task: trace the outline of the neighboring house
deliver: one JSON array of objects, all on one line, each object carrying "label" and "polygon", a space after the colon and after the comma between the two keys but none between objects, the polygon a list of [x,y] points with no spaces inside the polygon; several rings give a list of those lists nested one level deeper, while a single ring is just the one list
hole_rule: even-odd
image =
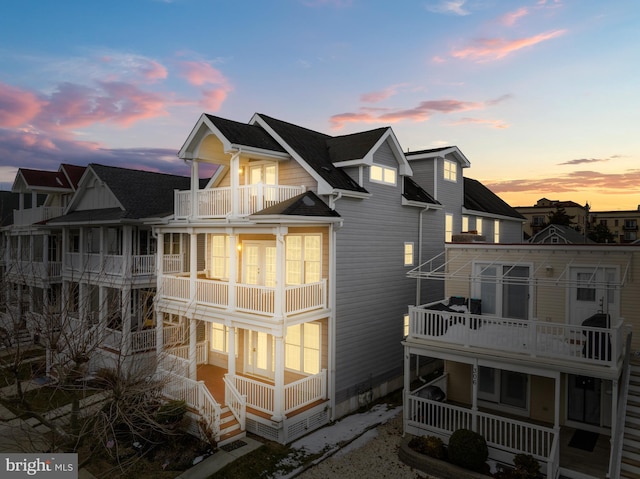
[{"label": "neighboring house", "polygon": [[614,236],[614,241],[618,243],[632,243],[640,238],[638,226],[640,223],[640,205],[636,210],[590,211],[589,217],[590,227],[593,229],[599,224],[606,226]]},{"label": "neighboring house", "polygon": [[583,233],[576,231],[575,229],[565,225],[559,225],[551,224],[537,233],[529,239],[530,243],[570,244],[595,244],[595,242],[591,240]]},{"label": "neighboring house", "polygon": [[[202,114],[178,155],[192,165],[191,191],[176,192],[174,216],[153,227],[160,246],[157,299],[158,349],[162,371],[172,379],[171,394],[178,398],[199,398],[194,405],[220,442],[230,440],[231,434],[247,430],[285,444],[402,386],[403,354],[401,343],[407,304],[437,300],[443,294],[441,285],[424,282],[418,289],[406,273],[427,258],[441,254],[445,240],[461,231],[463,214],[501,220],[500,236],[522,238],[521,216],[466,207],[462,170],[470,163],[456,147],[404,154],[390,127],[339,136],[329,136],[258,113],[246,124]],[[216,164],[216,173],[204,189],[198,185],[199,171]]]},{"label": "neighboring house", "polygon": [[[444,282],[445,294],[441,300],[409,308],[409,326],[405,342],[405,385],[404,430],[410,434],[439,436],[446,442],[455,429],[473,429],[484,436],[489,446],[491,458],[511,464],[516,453],[531,454],[541,462],[547,477],[589,478],[638,477],[637,454],[639,432],[634,418],[640,394],[636,385],[629,386],[629,373],[637,379],[640,372],[630,370],[630,359],[639,348],[640,311],[637,303],[640,251],[636,245],[538,244],[447,244],[445,263],[432,267],[428,264],[409,273],[409,277]],[[436,358],[444,361],[444,373],[429,385],[414,380],[413,364],[426,358]]]},{"label": "neighboring house", "polygon": [[9,329],[22,330],[22,335],[15,330],[13,340],[30,340],[33,335],[37,333],[37,322],[42,319],[43,308],[48,308],[61,284],[62,251],[59,231],[46,229],[42,225],[50,218],[61,215],[76,190],[80,178],[84,171],[84,167],[66,164],[62,164],[57,171],[50,171],[19,168],[12,187],[12,192],[18,199],[11,223],[3,227],[4,245],[3,253],[5,266],[4,283],[4,299],[2,303],[3,321]]},{"label": "neighboring house", "polygon": [[57,236],[56,249],[59,263],[58,272],[60,280],[49,289],[49,311],[59,314],[62,328],[74,335],[66,342],[87,342],[78,346],[90,350],[89,372],[105,367],[148,366],[143,357],[155,357],[156,339],[153,305],[156,283],[156,240],[148,223],[157,221],[173,212],[173,190],[190,188],[190,178],[144,171],[90,164],[77,183],[75,193],[59,216],[48,220],[41,229]]},{"label": "neighboring house", "polygon": [[580,227],[582,232],[588,223],[587,219],[589,215],[588,205],[584,206],[572,201],[568,201],[550,200],[546,198],[542,198],[532,206],[517,206],[513,208],[525,218],[524,232],[527,237],[533,236],[547,226],[549,215],[553,214],[559,209],[563,209],[568,216],[572,217],[572,224]]}]

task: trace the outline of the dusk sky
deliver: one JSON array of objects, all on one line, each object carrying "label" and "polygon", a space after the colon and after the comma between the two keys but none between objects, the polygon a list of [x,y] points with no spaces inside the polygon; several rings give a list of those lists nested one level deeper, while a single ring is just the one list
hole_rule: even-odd
[{"label": "dusk sky", "polygon": [[334,0],[112,0],[105,2],[82,0],[24,0],[3,2],[0,11],[0,188],[9,190],[18,167],[56,170],[61,162],[82,165],[91,162],[183,174],[190,170],[175,156],[202,112],[247,123],[255,111],[335,136],[391,125],[405,152],[456,144],[472,163],[464,175],[479,180],[513,206],[532,205],[541,197],[590,204],[593,210],[637,209],[640,201],[640,6],[636,0],[424,0],[420,1]]}]

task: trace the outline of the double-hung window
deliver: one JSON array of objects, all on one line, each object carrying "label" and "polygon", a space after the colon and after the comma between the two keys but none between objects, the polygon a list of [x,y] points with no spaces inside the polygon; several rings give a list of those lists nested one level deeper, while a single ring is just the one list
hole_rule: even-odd
[{"label": "double-hung window", "polygon": [[229,278],[229,247],[230,243],[229,236],[223,235],[211,235],[211,277],[218,278]]},{"label": "double-hung window", "polygon": [[319,282],[321,278],[321,235],[317,234],[310,234],[308,235],[290,235],[286,236],[286,284],[291,285],[307,284],[312,283]]},{"label": "double-hung window", "polygon": [[321,324],[317,322],[311,322],[302,324],[294,325],[288,327],[285,342],[285,367],[290,370],[299,371],[308,374],[316,374],[320,372],[321,358]]},{"label": "double-hung window", "polygon": [[453,182],[457,182],[457,163],[454,161],[444,159],[444,179]]},{"label": "double-hung window", "polygon": [[396,182],[397,172],[395,168],[379,165],[375,164],[370,167],[370,181],[395,186]]}]

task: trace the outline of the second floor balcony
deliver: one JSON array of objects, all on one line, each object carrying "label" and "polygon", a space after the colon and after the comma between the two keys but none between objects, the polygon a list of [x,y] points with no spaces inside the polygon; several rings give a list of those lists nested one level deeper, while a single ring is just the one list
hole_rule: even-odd
[{"label": "second floor balcony", "polygon": [[122,255],[105,255],[97,253],[82,254],[80,253],[66,253],[64,260],[64,266],[65,270],[75,273],[84,274],[88,273],[95,274],[115,275],[127,277],[132,276],[150,276],[156,274],[156,255],[133,255],[129,257]]},{"label": "second floor balcony", "polygon": [[478,355],[485,354],[496,356],[516,355],[522,357],[560,361],[566,364],[617,367],[623,354],[623,347],[626,330],[620,318],[612,318],[608,327],[596,327],[535,320],[525,320],[442,310],[443,301],[409,308],[409,328],[407,340],[427,341],[431,344],[451,348],[462,348],[466,351],[472,351]]},{"label": "second floor balcony", "polygon": [[205,219],[225,218],[231,216],[246,216],[294,197],[305,192],[305,186],[270,185],[260,184],[241,186],[235,191],[230,187],[211,188],[194,191],[175,191],[175,202],[174,213],[176,219],[196,218]]},{"label": "second floor balcony", "polygon": [[53,207],[42,206],[34,208],[17,210],[14,210],[13,217],[13,224],[16,226],[30,225],[56,217],[61,216],[64,211],[64,207]]},{"label": "second floor balcony", "polygon": [[227,281],[206,279],[196,279],[193,289],[190,277],[185,276],[163,275],[160,284],[160,291],[158,297],[185,302],[195,307],[200,306],[218,308],[230,311],[260,315],[271,317],[284,315],[288,316],[327,308],[327,285],[326,278],[314,283],[295,285],[288,285],[282,288],[239,283],[233,284]]}]

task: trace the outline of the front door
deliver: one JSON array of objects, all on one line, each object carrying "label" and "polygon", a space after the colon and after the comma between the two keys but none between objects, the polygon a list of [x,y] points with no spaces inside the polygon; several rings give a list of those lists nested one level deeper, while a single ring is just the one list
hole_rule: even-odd
[{"label": "front door", "polygon": [[247,284],[274,287],[276,274],[276,249],[275,242],[265,241],[255,242],[243,242],[242,248],[243,252],[243,262],[244,268],[243,283]]},{"label": "front door", "polygon": [[568,375],[568,381],[567,418],[572,421],[598,426],[600,426],[601,410],[601,399],[602,379],[577,375]]},{"label": "front door", "polygon": [[250,331],[247,335],[247,347],[244,349],[247,351],[245,365],[245,373],[262,376],[273,379],[274,377],[274,342],[272,336],[262,332],[254,331]]}]

